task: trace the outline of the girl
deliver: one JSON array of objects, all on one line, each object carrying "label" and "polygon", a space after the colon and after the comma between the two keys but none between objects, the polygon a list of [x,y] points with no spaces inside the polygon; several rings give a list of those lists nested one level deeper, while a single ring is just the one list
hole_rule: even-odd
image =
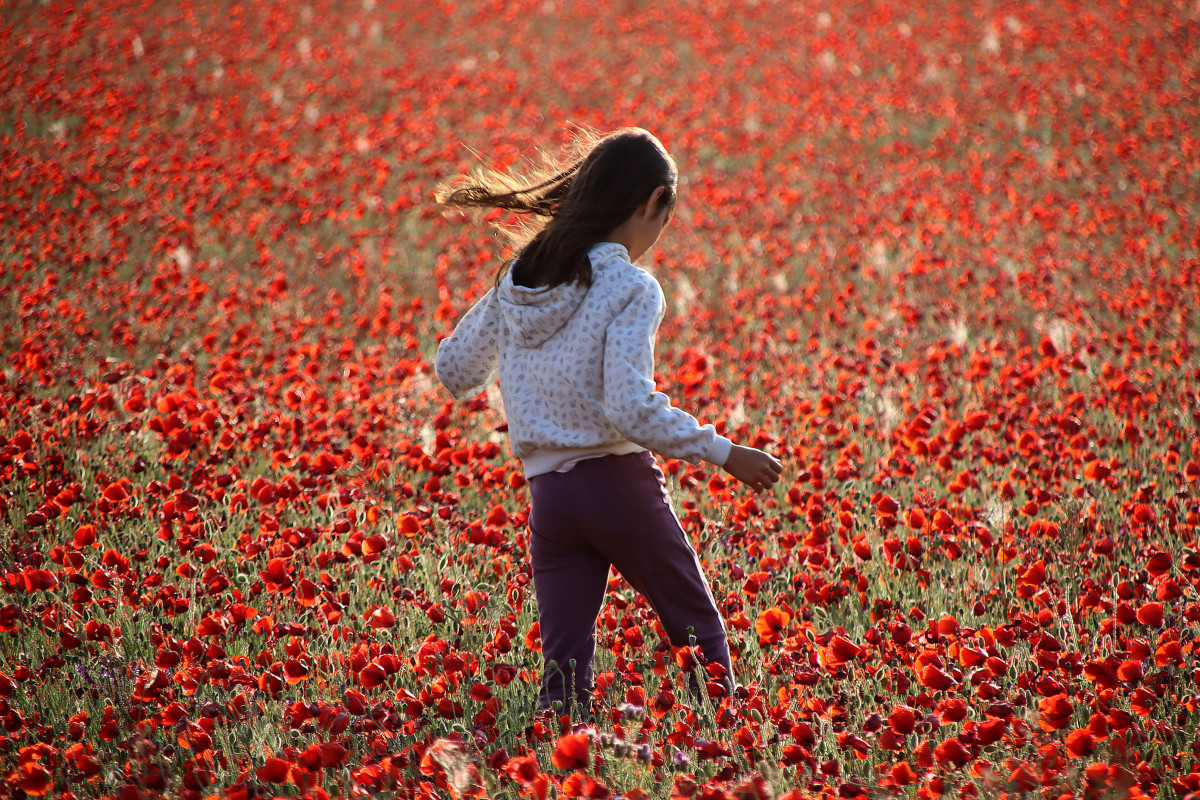
[{"label": "girl", "polygon": [[664,297],[656,279],[633,263],[657,241],[676,205],[677,167],[656,137],[642,129],[625,129],[600,139],[583,157],[542,181],[526,186],[502,174],[482,170],[439,191],[438,201],[449,206],[509,209],[550,219],[501,270],[496,286],[474,305],[437,349],[436,376],[458,400],[474,396],[498,377],[513,451],[522,461],[532,494],[529,544],[545,666],[538,709],[578,702],[589,711],[593,681],[594,628],[605,595],[610,564],[652,604],[673,646],[697,646],[726,695],[734,688],[724,625],[696,556],[670,506],[664,479],[652,454],[717,465],[758,492],[778,481],[782,465],[764,451],[737,445],[678,408],[654,388],[654,338],[664,312]]}]

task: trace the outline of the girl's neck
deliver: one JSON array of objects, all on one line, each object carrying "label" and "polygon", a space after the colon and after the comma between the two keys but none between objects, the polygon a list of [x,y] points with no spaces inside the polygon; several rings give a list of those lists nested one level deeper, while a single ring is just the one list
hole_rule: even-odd
[{"label": "girl's neck", "polygon": [[657,215],[647,212],[644,206],[610,233],[606,240],[624,246],[628,253],[631,262],[636,262],[659,238],[668,218],[668,210],[664,209]]}]

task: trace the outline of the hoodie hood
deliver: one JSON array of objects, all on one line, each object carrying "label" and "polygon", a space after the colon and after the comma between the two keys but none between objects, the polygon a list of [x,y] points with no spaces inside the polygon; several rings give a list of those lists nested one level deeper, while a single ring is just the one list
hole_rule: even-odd
[{"label": "hoodie hood", "polygon": [[514,285],[510,269],[498,286],[497,295],[502,313],[510,331],[514,334],[517,342],[524,348],[537,348],[557,333],[571,318],[586,296],[588,287],[578,282],[563,284],[547,289],[533,289]]}]

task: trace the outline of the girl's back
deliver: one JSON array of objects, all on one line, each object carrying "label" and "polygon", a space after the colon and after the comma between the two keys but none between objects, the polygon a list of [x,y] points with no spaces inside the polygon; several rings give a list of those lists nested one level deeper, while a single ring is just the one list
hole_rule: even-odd
[{"label": "girl's back", "polygon": [[630,263],[624,245],[603,242],[590,249],[593,285],[563,284],[547,289],[531,289],[514,284],[510,271],[439,349],[436,367],[439,379],[458,397],[469,396],[498,371],[513,453],[523,460],[528,476],[562,469],[584,458],[652,450],[677,458],[724,463],[731,443],[677,408],[653,388],[653,340],[663,313],[662,291],[653,276]]}]

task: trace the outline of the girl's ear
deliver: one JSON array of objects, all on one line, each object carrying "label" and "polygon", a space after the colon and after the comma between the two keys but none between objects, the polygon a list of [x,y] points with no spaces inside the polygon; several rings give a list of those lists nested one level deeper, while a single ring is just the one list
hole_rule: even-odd
[{"label": "girl's ear", "polygon": [[641,215],[649,219],[658,216],[660,202],[666,191],[666,187],[661,185],[654,189],[646,201],[640,209]]}]

